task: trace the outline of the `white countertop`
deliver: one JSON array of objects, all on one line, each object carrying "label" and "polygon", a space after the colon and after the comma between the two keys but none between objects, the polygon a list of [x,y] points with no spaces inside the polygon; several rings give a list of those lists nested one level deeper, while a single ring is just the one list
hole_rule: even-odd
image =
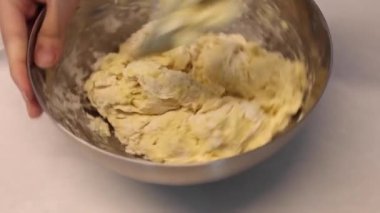
[{"label": "white countertop", "polygon": [[39,213],[44,212],[62,213],[71,212],[112,213],[131,212],[135,213],[180,212],[239,212],[286,213],[331,212],[336,213],[379,212],[380,202],[380,22],[380,2],[376,0],[317,0],[327,18],[333,34],[335,53],[335,64],[332,79],[326,94],[304,129],[289,146],[269,161],[239,176],[218,183],[189,187],[169,187],[149,185],[130,180],[105,169],[86,159],[67,142],[67,138],[45,117],[36,121],[31,121],[27,118],[21,97],[11,82],[3,53],[0,53],[0,109],[1,115],[0,130],[2,138],[0,142],[0,212],[8,213],[19,212]]}]

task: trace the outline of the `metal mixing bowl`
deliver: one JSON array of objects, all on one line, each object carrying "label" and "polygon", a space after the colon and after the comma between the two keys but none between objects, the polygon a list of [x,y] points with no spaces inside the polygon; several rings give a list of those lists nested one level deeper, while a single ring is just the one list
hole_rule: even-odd
[{"label": "metal mixing bowl", "polygon": [[262,43],[266,49],[282,52],[286,57],[304,60],[308,67],[310,83],[310,90],[304,101],[302,111],[296,116],[287,130],[277,136],[268,144],[258,149],[233,157],[203,164],[174,166],[154,163],[125,154],[121,145],[115,138],[105,140],[90,129],[87,113],[96,114],[95,110],[91,107],[84,93],[82,85],[92,71],[91,67],[98,57],[108,52],[117,51],[118,45],[150,19],[151,1],[133,0],[83,0],[68,31],[64,54],[62,61],[55,69],[47,71],[40,69],[33,64],[33,53],[37,35],[44,17],[44,10],[39,14],[31,33],[28,54],[28,63],[30,79],[39,102],[46,112],[62,130],[68,134],[83,152],[107,167],[123,175],[147,182],[174,185],[182,185],[202,183],[218,180],[234,175],[255,165],[272,155],[291,139],[322,95],[328,81],[330,70],[332,46],[328,27],[320,10],[312,0],[245,0],[250,11],[222,32],[239,32],[249,39],[255,40]]}]

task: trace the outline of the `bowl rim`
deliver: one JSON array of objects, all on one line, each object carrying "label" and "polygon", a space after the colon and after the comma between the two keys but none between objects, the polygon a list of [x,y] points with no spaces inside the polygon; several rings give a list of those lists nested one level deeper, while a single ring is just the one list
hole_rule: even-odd
[{"label": "bowl rim", "polygon": [[[323,26],[327,33],[329,50],[328,51],[329,55],[327,67],[327,75],[326,80],[321,91],[321,95],[316,100],[314,105],[310,108],[309,112],[298,121],[297,124],[291,127],[285,131],[280,133],[264,145],[252,150],[233,156],[207,162],[184,164],[167,164],[159,163],[137,158],[132,158],[116,154],[102,149],[83,139],[78,137],[71,132],[55,120],[47,111],[41,96],[37,94],[37,90],[33,80],[32,73],[35,67],[34,60],[34,54],[35,46],[38,34],[46,14],[46,7],[41,5],[38,9],[38,14],[34,20],[29,37],[27,51],[27,69],[29,81],[31,82],[32,88],[36,96],[37,101],[55,125],[69,136],[91,150],[109,157],[130,163],[142,165],[150,167],[166,168],[173,169],[213,167],[215,165],[246,156],[263,149],[273,143],[277,142],[279,137],[285,137],[293,133],[302,126],[305,121],[318,105],[325,92],[330,81],[333,65],[333,42],[330,29],[327,21],[322,11],[315,0],[305,0],[308,1],[316,12]],[[274,152],[280,151],[278,149]]]}]

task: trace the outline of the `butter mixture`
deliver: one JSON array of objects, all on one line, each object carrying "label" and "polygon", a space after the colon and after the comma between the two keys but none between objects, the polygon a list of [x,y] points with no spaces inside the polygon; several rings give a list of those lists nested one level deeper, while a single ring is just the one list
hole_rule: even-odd
[{"label": "butter mixture", "polygon": [[179,164],[200,163],[233,156],[265,145],[277,134],[287,127],[291,119],[300,109],[307,85],[306,68],[302,62],[288,60],[278,53],[268,52],[257,44],[249,41],[239,34],[205,34],[189,45],[181,46],[166,52],[136,59],[133,52],[147,34],[147,30],[143,29],[131,37],[126,43],[122,44],[118,53],[110,53],[96,64],[96,70],[86,82],[85,90],[91,103],[112,126],[116,136],[125,146],[125,152],[140,156],[151,161],[170,164]]}]

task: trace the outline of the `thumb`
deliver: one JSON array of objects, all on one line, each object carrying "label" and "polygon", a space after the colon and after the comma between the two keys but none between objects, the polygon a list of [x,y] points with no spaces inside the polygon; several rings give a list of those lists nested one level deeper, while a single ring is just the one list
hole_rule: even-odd
[{"label": "thumb", "polygon": [[69,23],[70,19],[74,13],[78,3],[78,0],[45,0],[47,8],[47,11],[45,19],[38,36],[35,52],[35,62],[39,67],[44,68],[50,68],[56,64],[61,56],[62,53],[65,29]]}]

